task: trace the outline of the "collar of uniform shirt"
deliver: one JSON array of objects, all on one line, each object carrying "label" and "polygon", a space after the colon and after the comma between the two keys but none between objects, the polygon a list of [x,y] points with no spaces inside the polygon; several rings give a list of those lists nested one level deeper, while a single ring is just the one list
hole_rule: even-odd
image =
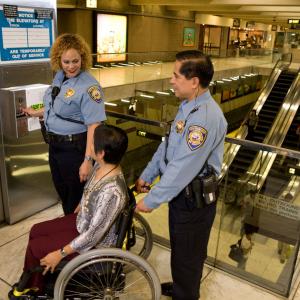
[{"label": "collar of uniform shirt", "polygon": [[[65,75],[63,71],[61,70],[59,71],[58,71],[53,81],[53,86],[62,86]],[[74,87],[77,82],[78,79],[81,72],[76,76],[68,79],[68,86],[73,87]]]},{"label": "collar of uniform shirt", "polygon": [[205,103],[209,102],[211,99],[211,95],[209,90],[208,90],[202,94],[194,99],[188,102],[187,100],[184,100],[180,106],[181,110],[182,109],[184,116],[184,118],[188,118],[187,117],[192,110],[193,109],[196,107],[198,107]]}]

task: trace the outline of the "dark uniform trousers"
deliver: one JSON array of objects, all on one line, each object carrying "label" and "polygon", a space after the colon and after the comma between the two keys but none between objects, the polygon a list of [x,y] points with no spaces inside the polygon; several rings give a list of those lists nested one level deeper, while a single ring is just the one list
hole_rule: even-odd
[{"label": "dark uniform trousers", "polygon": [[200,295],[199,292],[204,262],[207,256],[207,246],[211,229],[216,213],[216,202],[202,208],[195,208],[192,200],[185,198],[184,192],[182,192],[169,203],[169,221],[171,252],[171,269],[173,281],[173,295],[172,299],[177,300],[198,300]]},{"label": "dark uniform trousers", "polygon": [[84,160],[86,145],[86,137],[76,141],[50,142],[49,145],[49,163],[55,188],[62,202],[63,210],[65,215],[73,213],[81,199],[85,182],[80,183],[79,173],[79,169]]},{"label": "dark uniform trousers", "polygon": [[[25,256],[24,271],[27,271],[31,269],[40,265],[40,259],[47,255],[49,253],[56,250],[60,249],[70,243],[73,239],[79,235],[79,234],[76,228],[76,220],[77,214],[69,214],[69,215],[59,218],[54,219],[49,221],[42,222],[34,225],[31,229],[29,236],[29,240]],[[38,287],[40,291],[43,291],[45,278],[41,273],[33,273],[31,277],[30,282],[28,282],[28,287]],[[69,260],[79,254],[75,253],[68,256],[64,258]]]}]

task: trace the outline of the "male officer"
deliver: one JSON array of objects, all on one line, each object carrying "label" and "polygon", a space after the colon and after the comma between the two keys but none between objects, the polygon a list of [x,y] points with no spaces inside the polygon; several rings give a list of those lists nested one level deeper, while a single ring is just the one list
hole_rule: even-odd
[{"label": "male officer", "polygon": [[161,175],[160,181],[151,189],[146,197],[137,204],[136,211],[150,212],[164,202],[169,202],[169,225],[171,249],[171,267],[173,283],[162,283],[162,291],[164,295],[170,296],[174,299],[195,300],[199,298],[199,290],[203,267],[207,254],[207,246],[211,229],[216,211],[216,201],[208,205],[203,199],[201,191],[201,203],[197,202],[198,189],[191,189],[199,173],[204,174],[211,170],[218,175],[221,170],[224,147],[224,140],[227,128],[226,121],[221,110],[211,96],[208,87],[214,72],[212,63],[209,57],[196,50],[191,50],[177,53],[173,75],[171,80],[176,96],[183,100],[180,106],[176,117],[171,127],[169,138],[162,142],[151,160],[136,183],[138,191],[146,192],[150,183],[159,175]]}]

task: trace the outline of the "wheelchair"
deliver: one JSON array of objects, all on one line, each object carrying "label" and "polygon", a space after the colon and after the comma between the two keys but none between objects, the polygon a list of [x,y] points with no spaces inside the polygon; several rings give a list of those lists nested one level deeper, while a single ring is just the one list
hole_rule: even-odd
[{"label": "wheelchair", "polygon": [[[69,261],[62,261],[57,267],[55,273],[59,275],[49,274],[49,278],[53,279],[46,282],[45,290],[49,292],[47,295],[28,298],[14,297],[9,299],[26,299],[82,300],[92,299],[95,300],[115,300],[130,299],[159,300],[161,295],[161,286],[158,276],[155,271],[145,259],[149,256],[152,248],[152,233],[148,224],[144,218],[138,214],[134,213],[135,204],[136,204],[133,190],[128,189],[129,197],[129,203],[125,210],[121,213],[116,222],[116,230],[118,237],[115,248],[110,248],[94,249],[77,256]],[[43,271],[42,267],[38,266],[39,271]],[[25,286],[23,282],[19,282],[19,286],[21,285]],[[53,290],[53,282],[55,283]]]}]

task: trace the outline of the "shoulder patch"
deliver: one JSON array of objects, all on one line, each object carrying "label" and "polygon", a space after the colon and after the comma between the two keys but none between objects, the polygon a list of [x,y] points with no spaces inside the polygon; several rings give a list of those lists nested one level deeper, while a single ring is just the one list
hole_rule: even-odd
[{"label": "shoulder patch", "polygon": [[186,138],[188,146],[192,151],[197,149],[203,145],[205,143],[207,136],[208,133],[206,129],[200,126],[196,125],[191,125],[193,126],[189,126]]},{"label": "shoulder patch", "polygon": [[99,86],[95,85],[90,87],[89,87],[87,91],[92,100],[93,100],[98,103],[100,103],[102,99],[101,96],[101,92]]}]

